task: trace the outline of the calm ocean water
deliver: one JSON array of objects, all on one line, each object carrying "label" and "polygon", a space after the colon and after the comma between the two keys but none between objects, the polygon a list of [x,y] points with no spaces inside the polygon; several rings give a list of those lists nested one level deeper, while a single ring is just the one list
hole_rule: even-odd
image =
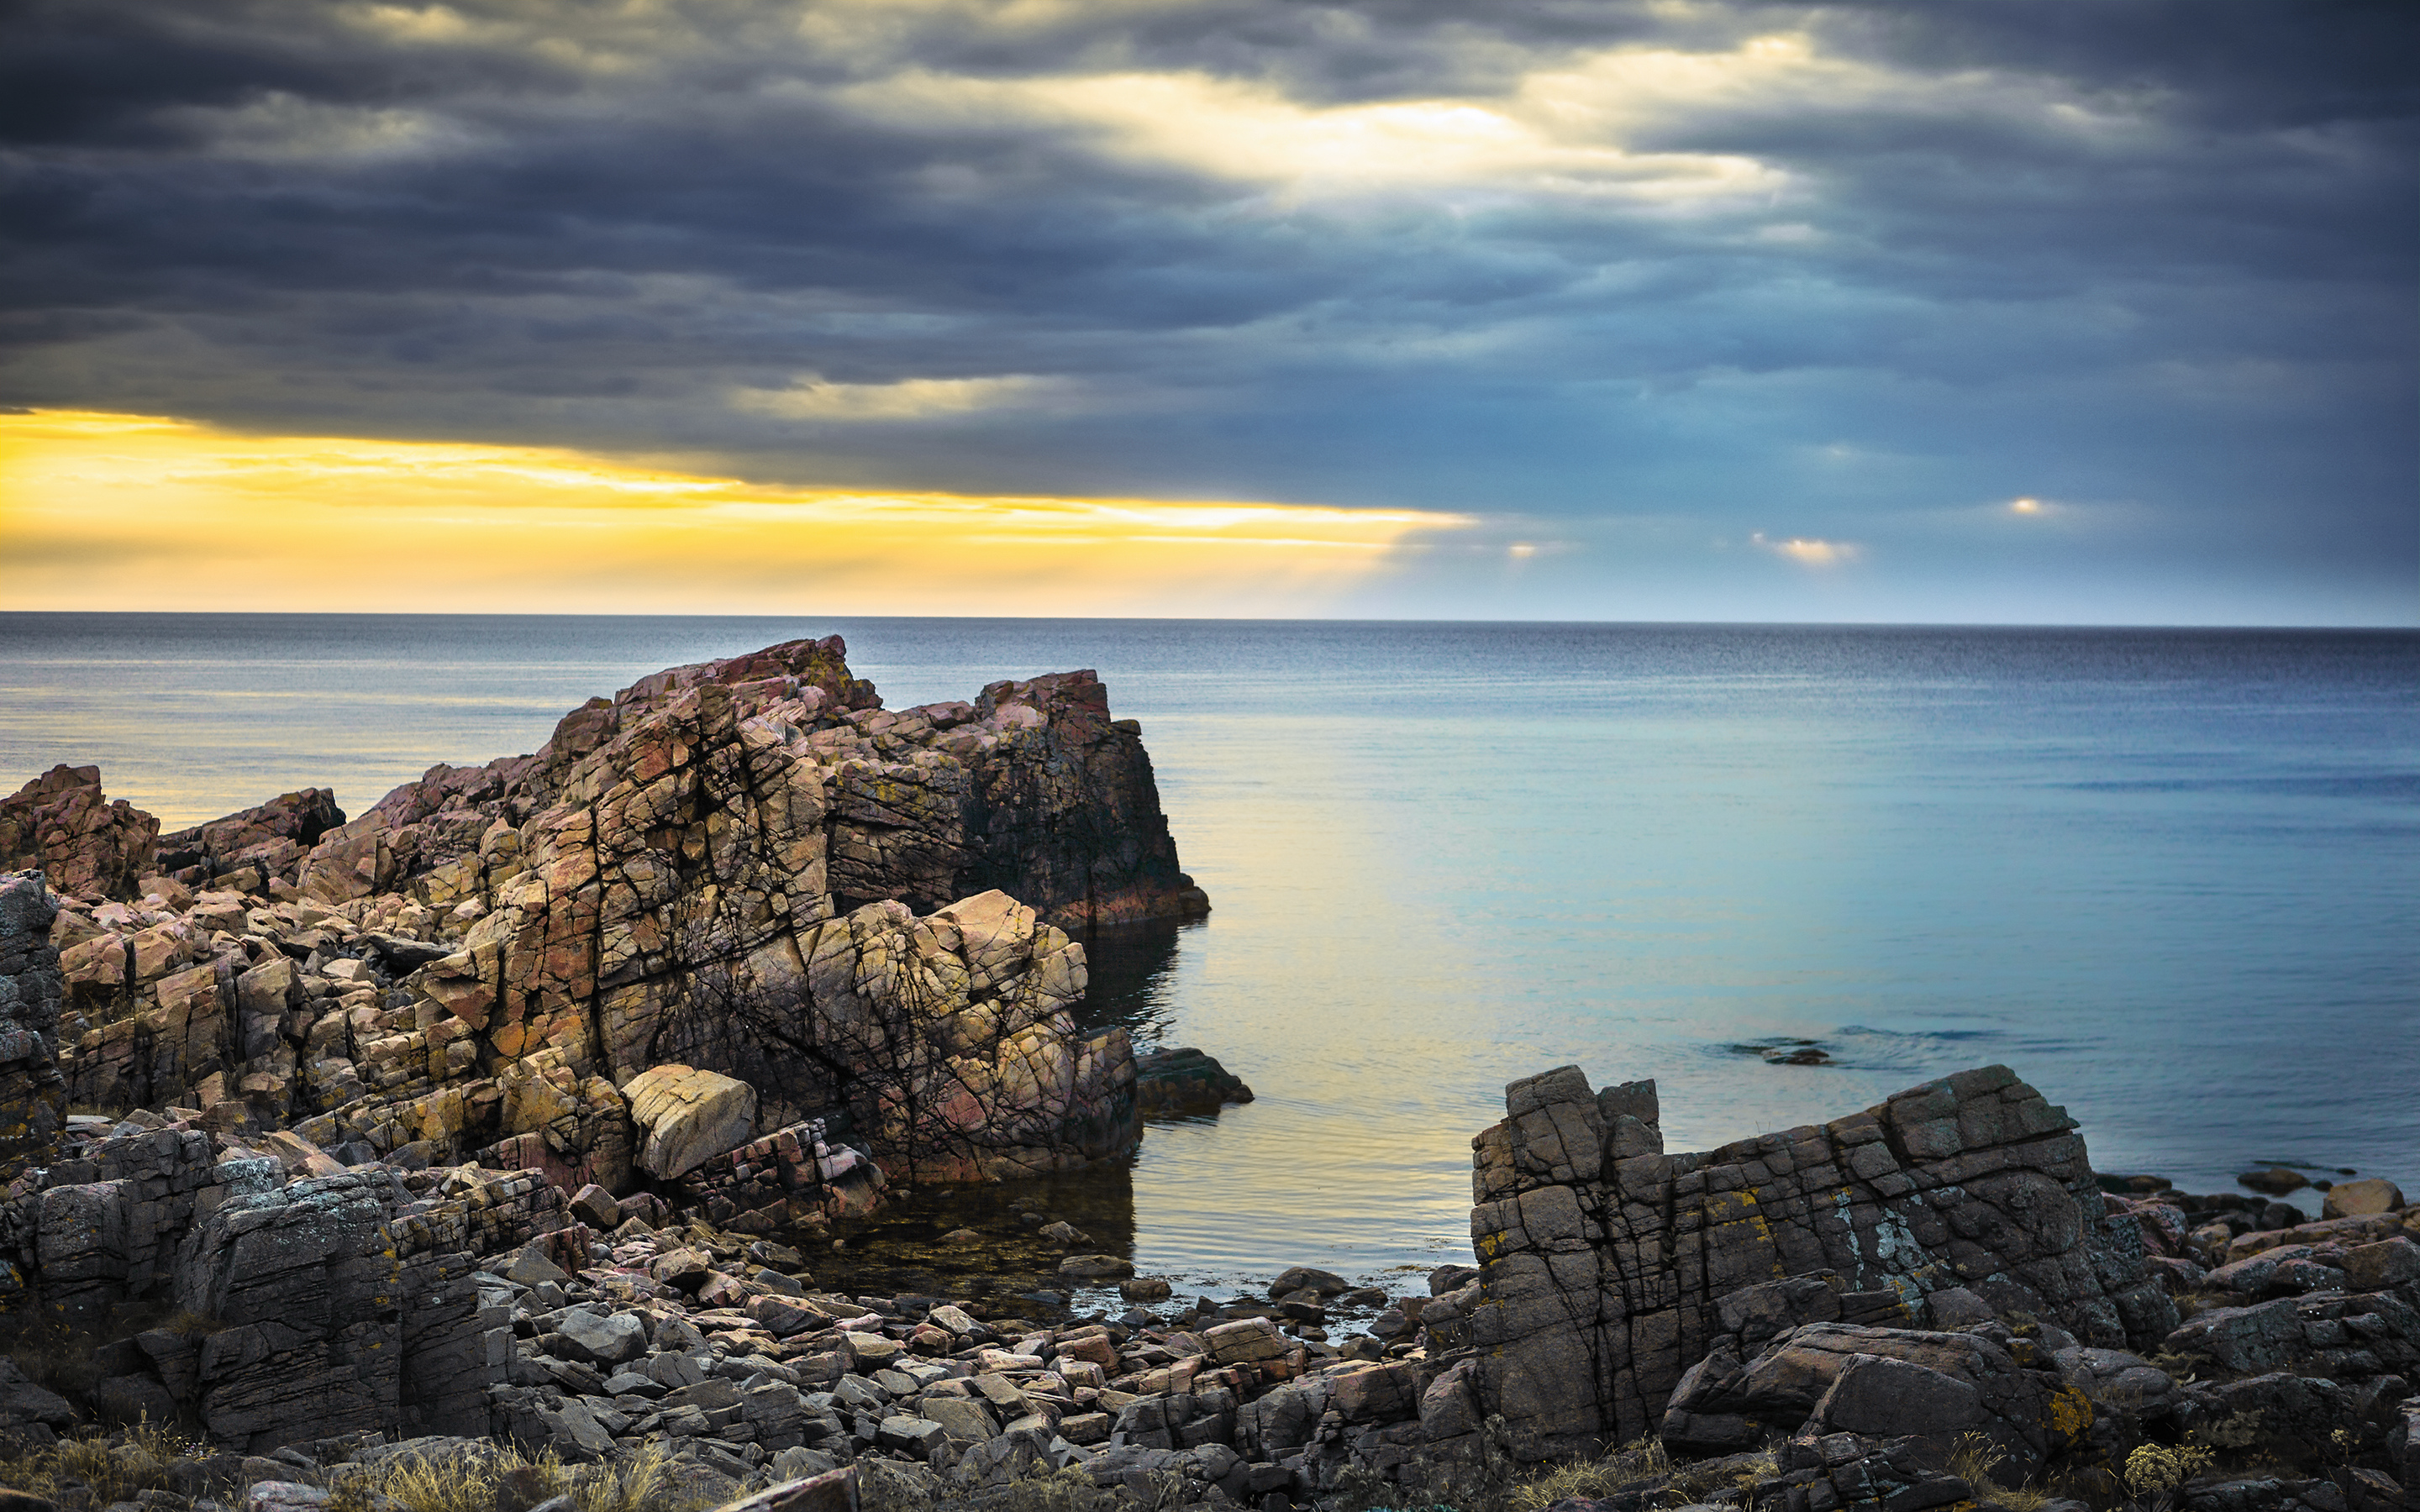
[{"label": "calm ocean water", "polygon": [[[67,615],[0,614],[0,780],[11,786],[57,761],[101,764],[108,788],[177,826],[307,784],[333,785],[349,813],[436,762],[470,763],[534,748],[566,707],[663,666],[839,629],[892,706],[969,695],[989,679],[1088,665],[1109,681],[1115,712],[1141,719],[1182,856],[1216,904],[1206,924],[1101,944],[1097,1012],[1218,1056],[1261,1093],[1216,1119],[1152,1128],[1131,1173],[1137,1262],[1207,1281],[1307,1260],[1357,1273],[1466,1257],[1468,1136],[1498,1116],[1506,1079],[1575,1060],[1598,1082],[1655,1076],[1673,1149],[1839,1114],[1946,1070],[2005,1060],[2080,1119],[2102,1170],[2157,1170],[2196,1190],[2225,1189],[2247,1162],[2284,1159],[2420,1180],[2420,637],[2412,633],[1170,622]],[[1782,1068],[1732,1047],[1786,1037],[1820,1041],[1833,1065]],[[1098,1237],[1124,1239],[1124,1178],[1092,1201]]]}]

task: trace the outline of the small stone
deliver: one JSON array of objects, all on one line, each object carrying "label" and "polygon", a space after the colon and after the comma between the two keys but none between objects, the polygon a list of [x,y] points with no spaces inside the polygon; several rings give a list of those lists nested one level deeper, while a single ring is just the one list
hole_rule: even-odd
[{"label": "small stone", "polygon": [[544,1283],[563,1283],[570,1277],[546,1255],[541,1244],[534,1243],[521,1249],[502,1273],[505,1279],[533,1288]]},{"label": "small stone", "polygon": [[1079,1280],[1092,1280],[1130,1277],[1135,1273],[1131,1261],[1110,1255],[1092,1255],[1088,1256],[1071,1256],[1062,1260],[1057,1272],[1062,1277]]},{"label": "small stone", "polygon": [[613,1231],[622,1223],[622,1216],[618,1200],[603,1187],[594,1182],[582,1186],[569,1204],[571,1212],[590,1227],[601,1233]]}]

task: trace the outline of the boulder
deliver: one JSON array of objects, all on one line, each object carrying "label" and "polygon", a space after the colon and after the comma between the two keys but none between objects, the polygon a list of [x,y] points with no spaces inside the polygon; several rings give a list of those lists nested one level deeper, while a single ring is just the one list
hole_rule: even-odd
[{"label": "boulder", "polygon": [[0,1354],[0,1425],[39,1424],[57,1431],[68,1429],[75,1421],[76,1412],[67,1400],[29,1379],[12,1359]]},{"label": "boulder", "polygon": [[[1950,1310],[2026,1311],[2097,1349],[2157,1345],[2177,1324],[2176,1307],[2147,1265],[2141,1229],[2130,1214],[2109,1214],[2072,1121],[2004,1067],[1987,1067],[1924,1083],[1860,1113],[1690,1155],[1665,1154],[1652,1083],[1593,1089],[1575,1066],[1509,1085],[1506,1119],[1474,1139],[1473,1245],[1484,1265],[1474,1302],[1423,1316],[1432,1349],[1475,1347],[1485,1363],[1475,1386],[1483,1411],[1503,1415],[1522,1456],[1544,1458],[1635,1438],[1664,1418],[1685,1370],[1745,1357],[1765,1330],[1854,1327],[1878,1319],[1925,1321],[1928,1293],[1960,1292]],[[1730,1441],[1730,1427],[1671,1428],[1681,1442]],[[1683,1412],[1738,1417],[1745,1410],[1698,1406]],[[1789,1407],[1803,1418],[1819,1392]]]},{"label": "boulder", "polygon": [[673,1063],[651,1068],[633,1078],[621,1089],[643,1139],[635,1164],[663,1180],[681,1176],[708,1159],[748,1142],[754,1135],[757,1097],[753,1088],[734,1078]]},{"label": "boulder", "polygon": [[2396,1183],[2385,1179],[2370,1178],[2338,1182],[2329,1189],[2322,1202],[2322,1218],[2327,1219],[2381,1214],[2402,1209],[2405,1197]]},{"label": "boulder", "polygon": [[1752,1448],[1774,1432],[1852,1433],[1879,1438],[1979,1431],[2014,1460],[2014,1474],[2024,1476],[2085,1438],[2095,1417],[2089,1398],[2068,1382],[2053,1362],[1997,1328],[1947,1334],[1823,1322],[1792,1330],[1748,1361],[1719,1352],[1688,1372],[1667,1411],[1662,1436],[1676,1450],[1716,1454]]},{"label": "boulder", "polygon": [[1140,1057],[1137,1062],[1137,1095],[1139,1110],[1145,1119],[1216,1115],[1224,1104],[1250,1103],[1255,1097],[1250,1088],[1204,1052],[1193,1047],[1173,1047]]},{"label": "boulder", "polygon": [[611,1366],[638,1359],[648,1351],[647,1337],[638,1319],[627,1313],[600,1314],[575,1307],[563,1313],[555,1324],[558,1336],[576,1351],[574,1357],[600,1366]]}]

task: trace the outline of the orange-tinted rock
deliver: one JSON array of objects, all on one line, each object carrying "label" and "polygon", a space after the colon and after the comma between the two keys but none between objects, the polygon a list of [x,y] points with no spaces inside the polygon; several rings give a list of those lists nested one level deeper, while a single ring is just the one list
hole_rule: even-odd
[{"label": "orange-tinted rock", "polygon": [[40,869],[55,890],[91,899],[130,899],[137,896],[138,880],[154,870],[159,826],[157,819],[119,799],[113,803],[103,795],[98,766],[70,767],[62,764],[27,782],[17,794],[0,800],[0,872]]}]

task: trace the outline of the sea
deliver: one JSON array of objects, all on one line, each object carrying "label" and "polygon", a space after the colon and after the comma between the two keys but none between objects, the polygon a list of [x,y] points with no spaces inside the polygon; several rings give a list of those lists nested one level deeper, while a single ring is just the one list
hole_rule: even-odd
[{"label": "sea", "polygon": [[987,681],[1085,666],[1100,671],[1118,716],[1140,718],[1182,861],[1214,901],[1206,921],[1097,936],[1088,1018],[1214,1054],[1258,1095],[1216,1116],[1151,1125],[1134,1159],[1047,1194],[923,1194],[901,1203],[892,1240],[922,1242],[977,1210],[996,1223],[1053,1204],[1141,1269],[1209,1289],[1308,1263],[1382,1282],[1468,1257],[1470,1137],[1500,1116],[1506,1081],[1575,1063],[1597,1084],[1654,1078],[1673,1151],[1838,1116],[1951,1070],[2005,1062],[2078,1119],[2097,1167],[2220,1192],[2254,1164],[2420,1180],[2420,634],[2399,631],[1465,623],[18,613],[0,614],[0,780],[11,787],[59,762],[101,764],[107,789],[178,827],[306,785],[330,786],[352,814],[435,763],[473,764],[535,748],[566,709],[662,667],[837,631],[892,707],[971,695]]}]

